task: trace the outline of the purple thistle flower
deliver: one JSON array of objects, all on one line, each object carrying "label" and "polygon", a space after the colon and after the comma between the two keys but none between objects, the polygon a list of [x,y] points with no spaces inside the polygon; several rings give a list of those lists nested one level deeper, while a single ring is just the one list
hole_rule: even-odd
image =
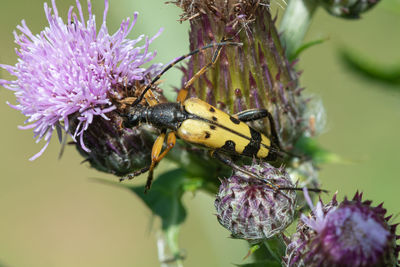
[{"label": "purple thistle flower", "polygon": [[[232,233],[232,237],[245,239],[251,242],[258,242],[264,240],[282,232],[291,224],[294,218],[296,195],[295,191],[276,192],[269,187],[265,182],[253,178],[249,178],[248,175],[237,171],[229,178],[222,181],[220,188],[215,201],[215,205],[217,212],[217,218],[221,225],[228,229]],[[271,181],[282,187],[293,187],[288,174],[281,168],[276,168],[269,164],[264,162],[258,164],[254,163],[250,166],[242,166],[245,170]]]},{"label": "purple thistle flower", "polygon": [[[119,94],[120,87],[130,88],[138,81],[142,81],[155,70],[156,65],[146,68],[140,67],[155,57],[155,52],[148,52],[149,44],[160,34],[161,30],[151,38],[142,35],[133,40],[127,39],[137,19],[137,12],[132,19],[128,18],[123,21],[118,31],[110,36],[106,24],[106,19],[108,8],[108,0],[105,0],[105,6],[102,23],[98,33],[96,29],[95,17],[92,13],[90,0],[87,2],[89,18],[85,21],[80,1],[76,0],[77,14],[73,12],[73,7],[70,7],[66,24],[59,15],[54,0],[52,0],[52,9],[45,2],[44,9],[49,25],[40,34],[34,35],[23,20],[17,28],[21,33],[14,32],[15,42],[20,46],[16,50],[19,60],[15,66],[1,64],[0,66],[16,77],[16,81],[0,80],[0,85],[15,92],[17,104],[13,105],[8,103],[12,107],[28,117],[21,129],[33,129],[36,142],[44,139],[46,143],[39,152],[29,160],[34,160],[42,154],[47,147],[55,129],[60,138],[64,129],[75,140],[79,138],[79,145],[86,152],[91,151],[84,143],[84,133],[96,118],[100,117],[105,120],[110,120],[108,114],[117,108],[112,99]],[[137,44],[145,38],[144,44]]]},{"label": "purple thistle flower", "polygon": [[[398,266],[398,255],[400,248],[396,241],[399,237],[395,235],[397,225],[390,225],[389,220],[391,216],[386,217],[386,211],[381,204],[376,207],[371,207],[371,201],[362,201],[362,195],[357,192],[352,200],[345,199],[342,203],[338,203],[335,195],[330,203],[323,205],[322,201],[319,201],[309,217],[302,215],[296,232],[292,237],[287,247],[285,262],[286,266],[333,267],[367,267]],[[311,207],[312,203],[306,191],[305,194]]]}]

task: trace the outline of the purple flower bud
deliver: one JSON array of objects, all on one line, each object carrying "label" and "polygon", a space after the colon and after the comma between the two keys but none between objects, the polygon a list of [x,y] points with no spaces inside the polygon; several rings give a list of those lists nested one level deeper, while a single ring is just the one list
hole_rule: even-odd
[{"label": "purple flower bud", "polygon": [[[264,181],[251,178],[246,174],[236,171],[230,178],[223,180],[215,201],[215,205],[217,212],[217,218],[221,225],[230,231],[233,237],[245,239],[251,242],[257,242],[271,237],[283,231],[293,220],[295,210],[296,194],[294,191],[275,191],[268,186]],[[250,166],[243,166],[244,169],[282,187],[293,187],[286,172],[280,168],[276,168],[267,163],[263,163],[259,164],[254,164]]]},{"label": "purple flower bud", "polygon": [[33,129],[37,142],[44,139],[46,143],[41,151],[30,159],[33,160],[40,156],[48,145],[55,129],[61,139],[63,130],[77,142],[77,147],[91,163],[98,162],[97,168],[121,175],[139,168],[148,162],[140,160],[151,152],[151,145],[146,143],[146,139],[139,128],[128,130],[121,127],[122,119],[118,113],[138,94],[140,89],[158,67],[153,65],[146,69],[141,66],[155,58],[155,53],[148,51],[149,45],[160,32],[150,39],[142,35],[132,40],[127,38],[137,20],[137,13],[123,21],[119,29],[113,34],[109,34],[106,24],[106,18],[108,10],[108,0],[106,0],[102,23],[97,32],[95,18],[92,13],[90,0],[88,3],[88,19],[86,20],[79,0],[76,1],[77,13],[73,12],[73,6],[69,10],[66,22],[59,16],[54,0],[51,9],[45,2],[44,7],[49,26],[38,34],[33,34],[23,20],[17,28],[21,33],[14,33],[16,42],[19,46],[17,53],[19,60],[15,66],[0,65],[16,78],[16,80],[0,80],[0,85],[15,92],[17,104],[10,106],[27,116],[23,129]]},{"label": "purple flower bud", "polygon": [[319,0],[320,4],[332,15],[344,18],[351,19],[359,18],[360,14],[368,10],[377,4],[381,0]]},{"label": "purple flower bud", "polygon": [[325,205],[320,200],[308,218],[304,214],[297,227],[297,231],[292,237],[287,247],[286,256],[284,260],[286,266],[328,267],[367,267],[398,266],[398,255],[400,248],[397,244],[397,237],[395,233],[397,225],[390,225],[389,220],[392,216],[386,217],[386,211],[381,204],[376,207],[371,206],[371,201],[362,201],[362,194],[356,193],[352,200],[345,199],[342,203],[337,203],[335,195],[331,202]]}]

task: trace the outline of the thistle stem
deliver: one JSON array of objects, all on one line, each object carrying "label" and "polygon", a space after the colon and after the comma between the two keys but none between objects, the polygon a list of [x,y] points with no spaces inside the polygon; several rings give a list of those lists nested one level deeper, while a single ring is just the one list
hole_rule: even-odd
[{"label": "thistle stem", "polygon": [[[161,267],[170,267],[174,266],[179,267],[183,267],[183,261],[180,254],[180,250],[177,244],[178,242],[179,230],[179,226],[171,226],[167,231],[159,232],[158,235],[157,240],[158,256]],[[168,255],[167,252],[168,250],[171,254]]]},{"label": "thistle stem", "polygon": [[283,34],[282,37],[282,41],[286,48],[286,54],[289,59],[295,54],[297,50],[302,44],[304,38],[308,30],[313,16],[318,6],[317,0],[291,0],[288,4],[280,24],[280,30]]}]

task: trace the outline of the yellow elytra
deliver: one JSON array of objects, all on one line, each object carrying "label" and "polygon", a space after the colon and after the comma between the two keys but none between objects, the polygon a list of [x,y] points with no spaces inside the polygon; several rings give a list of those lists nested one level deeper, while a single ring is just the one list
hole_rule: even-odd
[{"label": "yellow elytra", "polygon": [[267,158],[270,152],[271,142],[266,136],[250,127],[245,123],[215,107],[197,98],[191,98],[183,101],[183,108],[188,113],[194,115],[194,117],[184,120],[176,132],[178,136],[187,142],[203,146],[209,149],[224,152],[228,154],[234,154],[241,155],[263,159]]}]

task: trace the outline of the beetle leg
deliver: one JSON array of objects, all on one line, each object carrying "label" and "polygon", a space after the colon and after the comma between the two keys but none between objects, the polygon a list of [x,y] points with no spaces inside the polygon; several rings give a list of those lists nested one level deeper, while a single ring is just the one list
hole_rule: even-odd
[{"label": "beetle leg", "polygon": [[151,186],[153,170],[154,170],[156,164],[156,160],[159,156],[161,152],[162,148],[165,138],[166,133],[164,130],[157,138],[154,143],[152,149],[151,157],[152,159],[151,165],[147,167],[145,167],[140,170],[133,173],[129,174],[124,177],[123,177],[119,180],[122,181],[128,179],[132,179],[137,176],[148,171],[150,171],[148,178],[147,177],[146,187],[146,189],[150,183]]},{"label": "beetle leg", "polygon": [[250,110],[245,110],[234,115],[234,117],[235,117],[241,121],[246,122],[254,121],[260,119],[264,118],[268,118],[268,119],[270,126],[271,138],[272,144],[275,146],[270,148],[271,150],[279,155],[283,156],[282,152],[287,155],[305,160],[309,160],[311,159],[307,156],[303,155],[298,155],[287,151],[282,148],[279,137],[277,133],[275,121],[272,115],[268,110],[264,109],[248,109]]},{"label": "beetle leg", "polygon": [[145,189],[145,193],[151,186],[151,185],[153,178],[153,173],[155,166],[156,168],[157,161],[156,161],[160,154],[162,149],[163,145],[165,139],[166,131],[163,131],[157,138],[154,143],[152,148],[151,159],[151,164],[149,168],[149,174],[147,179]]},{"label": "beetle leg", "polygon": [[[255,179],[260,180],[265,183],[273,190],[280,193],[284,196],[289,199],[289,197],[284,193],[281,191],[286,190],[303,191],[303,188],[295,187],[282,187],[270,181],[266,180],[266,178],[262,177],[259,176],[253,173],[248,171],[237,165],[230,159],[226,157],[223,156],[216,151],[211,151],[211,154],[223,163],[227,165],[236,171],[241,172],[247,175],[251,178]],[[328,192],[327,190],[316,188],[307,188],[309,192],[310,191],[319,193],[324,192]]]},{"label": "beetle leg", "polygon": [[280,144],[279,138],[277,133],[276,128],[275,122],[272,115],[268,110],[264,109],[250,109],[238,113],[233,116],[240,120],[240,121],[247,122],[258,120],[264,118],[268,118],[269,123],[270,125],[271,137],[273,144],[275,144],[279,150],[283,151]]},{"label": "beetle leg", "polygon": [[157,138],[153,146],[152,155],[152,160],[151,164],[149,168],[149,173],[146,184],[145,188],[145,192],[146,192],[150,189],[152,182],[154,169],[157,165],[167,154],[175,145],[176,141],[176,137],[174,132],[169,132],[167,138],[167,146],[165,150],[161,153],[162,146],[164,142],[165,138],[165,132],[164,132]]},{"label": "beetle leg", "polygon": [[[222,46],[219,46],[215,52],[212,58],[212,61],[208,63],[204,66],[187,81],[182,89],[178,91],[177,102],[178,102],[182,103],[187,97],[189,91],[189,87],[202,75],[210,68],[215,64],[221,54]],[[221,41],[221,43],[225,42],[226,40],[224,36]]]},{"label": "beetle leg", "polygon": [[247,175],[251,178],[258,179],[256,180],[261,180],[266,183],[268,187],[269,187],[275,191],[277,191],[279,190],[279,186],[269,181],[250,172],[246,170],[235,164],[232,160],[228,158],[223,156],[216,151],[214,151],[213,150],[212,155],[223,163],[230,167],[236,171],[241,172]]},{"label": "beetle leg", "polygon": [[137,176],[146,172],[149,171],[149,173],[146,184],[145,191],[145,192],[149,189],[150,189],[153,178],[153,173],[154,169],[159,161],[168,153],[168,151],[172,149],[175,144],[175,140],[176,140],[174,132],[170,132],[168,135],[167,142],[167,148],[161,154],[161,152],[163,145],[165,139],[166,131],[163,131],[157,138],[154,143],[152,149],[151,158],[152,160],[150,166],[145,167],[133,173],[131,173],[126,176],[121,178],[120,181],[122,181],[128,179],[132,179]]},{"label": "beetle leg", "polygon": [[264,109],[248,109],[235,114],[234,117],[235,117],[241,121],[246,122],[253,121],[265,118],[266,117],[270,114],[268,110]]},{"label": "beetle leg", "polygon": [[305,155],[300,155],[289,152],[283,149],[280,143],[280,141],[279,137],[277,133],[275,121],[272,115],[268,110],[264,109],[248,109],[250,110],[245,110],[234,115],[234,117],[235,117],[241,121],[246,122],[254,121],[260,119],[267,117],[270,125],[271,137],[272,144],[275,145],[269,149],[281,156],[284,156],[283,153],[290,156],[299,158],[305,160],[310,160],[311,158]]},{"label": "beetle leg", "polygon": [[128,179],[130,180],[137,176],[138,176],[148,171],[149,171],[150,167],[151,166],[149,166],[142,168],[142,169],[135,172],[129,174],[125,176],[120,178],[120,182],[121,182]]},{"label": "beetle leg", "polygon": [[147,102],[149,106],[154,106],[158,104],[159,104],[159,102],[152,91],[150,90],[148,90],[145,95],[146,102]]}]

